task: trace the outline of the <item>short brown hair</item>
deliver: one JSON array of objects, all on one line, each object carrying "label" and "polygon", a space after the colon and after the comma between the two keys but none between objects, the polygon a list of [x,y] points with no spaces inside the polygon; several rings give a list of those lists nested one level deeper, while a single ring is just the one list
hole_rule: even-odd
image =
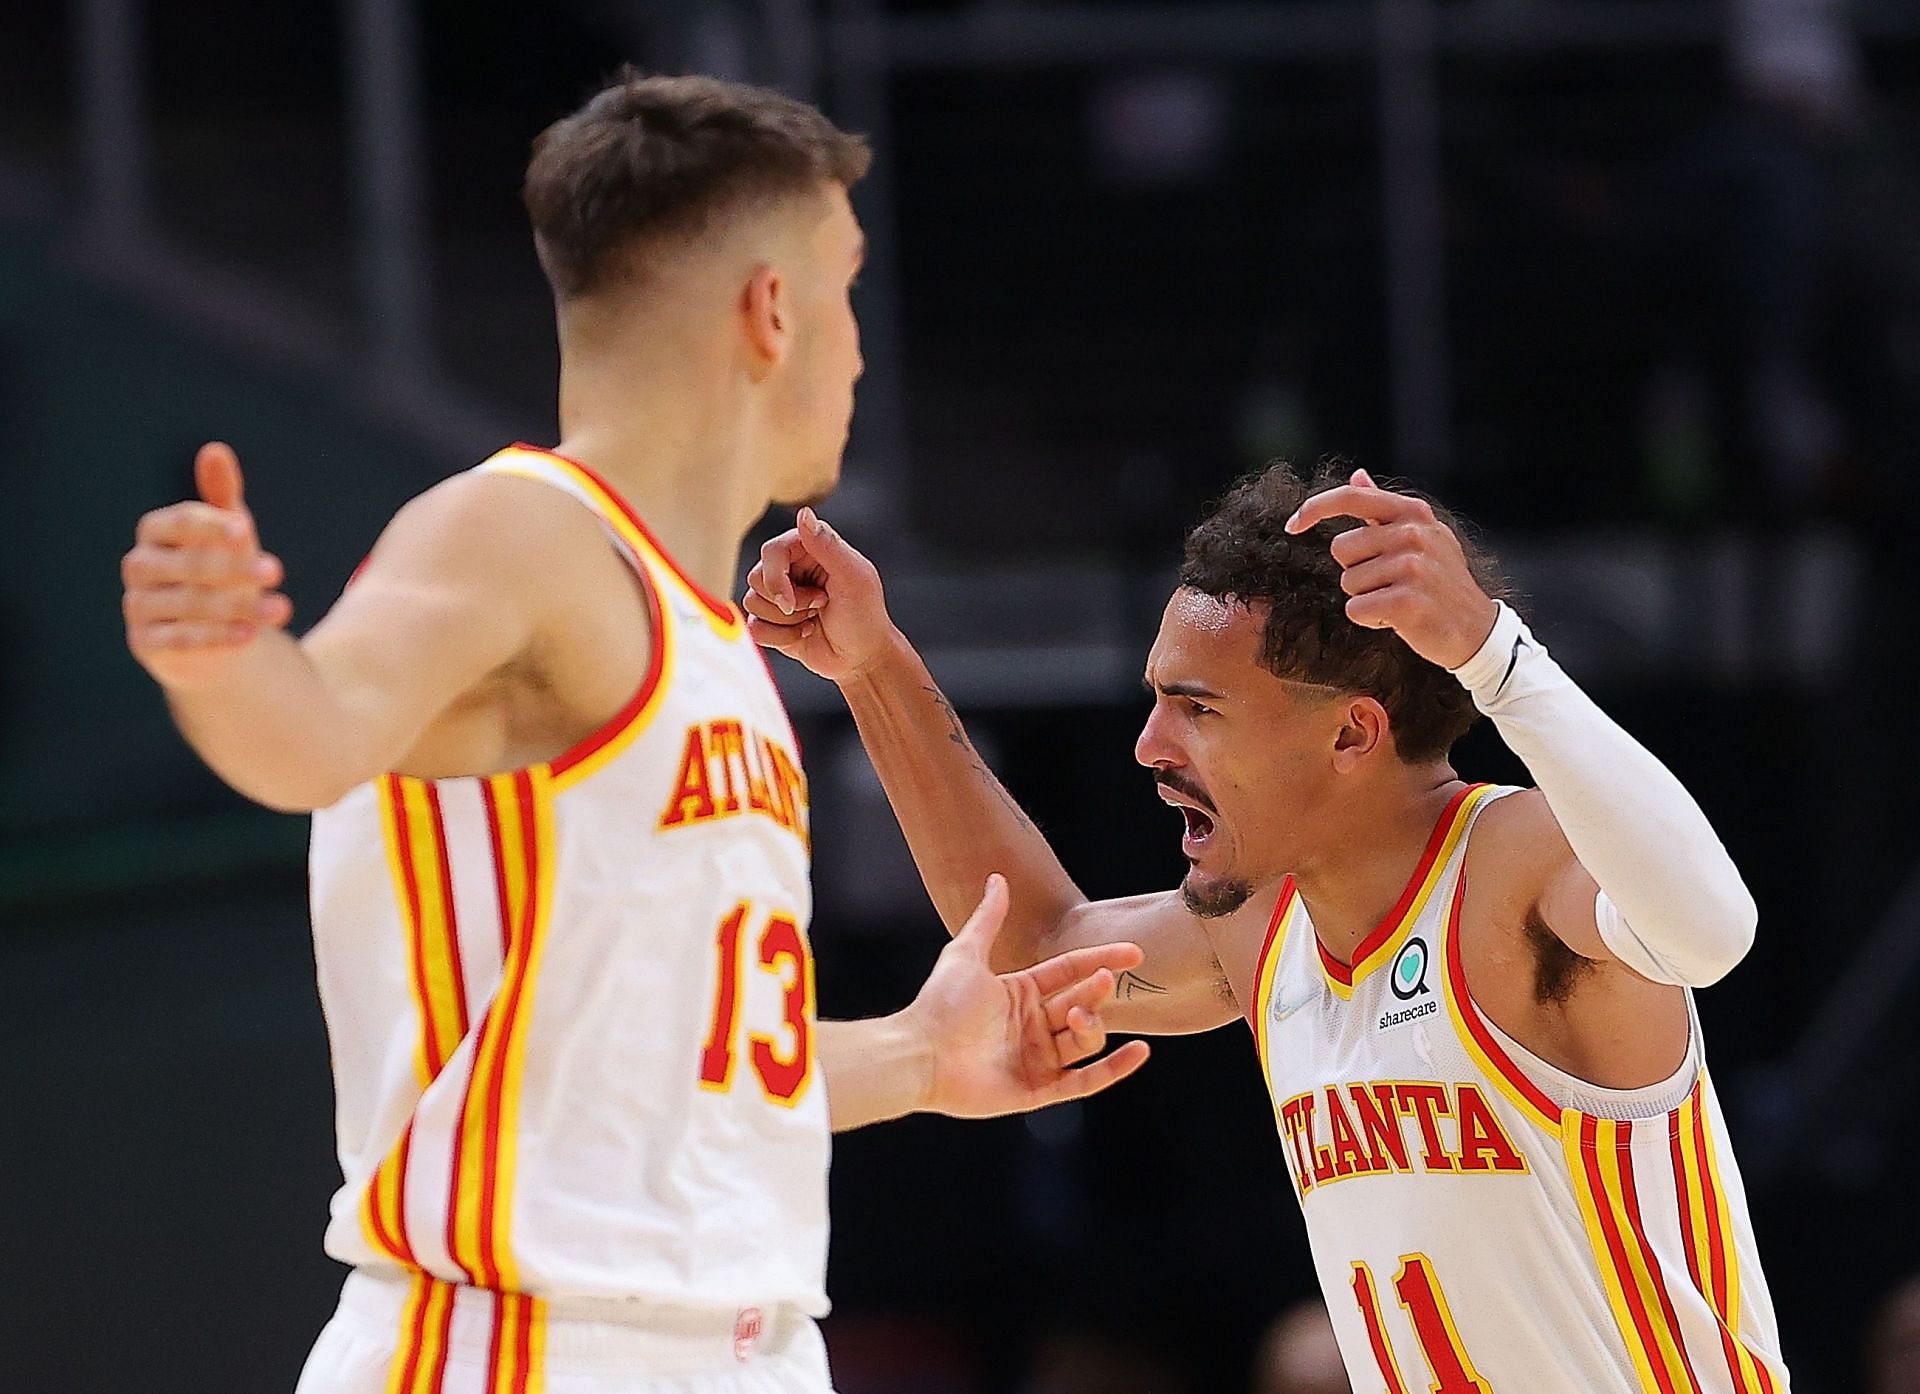
[{"label": "short brown hair", "polygon": [[593,292],[618,273],[622,254],[647,240],[697,236],[715,215],[753,202],[792,196],[834,181],[849,188],[866,173],[871,155],[864,138],[842,132],[815,108],[776,92],[701,76],[643,76],[629,67],[578,111],[548,127],[535,141],[523,192],[543,270],[562,300]]},{"label": "short brown hair", "polygon": [[[1304,477],[1283,461],[1242,479],[1188,535],[1179,577],[1181,585],[1221,599],[1270,605],[1263,632],[1260,662],[1278,677],[1374,697],[1386,709],[1398,756],[1412,764],[1443,758],[1478,717],[1470,696],[1449,672],[1415,654],[1394,631],[1360,626],[1346,616],[1341,566],[1329,550],[1331,539],[1355,525],[1351,518],[1332,519],[1298,535],[1287,534],[1284,524],[1309,496],[1347,481],[1348,467],[1328,461]],[[1436,518],[1456,532],[1476,580],[1495,599],[1509,592],[1495,561],[1451,513],[1429,499]]]}]

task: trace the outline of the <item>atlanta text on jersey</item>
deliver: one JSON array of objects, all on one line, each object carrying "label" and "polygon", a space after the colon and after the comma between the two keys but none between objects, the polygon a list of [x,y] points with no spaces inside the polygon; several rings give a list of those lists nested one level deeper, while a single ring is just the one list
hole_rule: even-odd
[{"label": "atlanta text on jersey", "polygon": [[1469,1082],[1375,1081],[1326,1086],[1288,1098],[1278,1110],[1296,1184],[1302,1196],[1315,1187],[1351,1177],[1410,1172],[1467,1174],[1527,1173],[1528,1165],[1478,1088]]}]

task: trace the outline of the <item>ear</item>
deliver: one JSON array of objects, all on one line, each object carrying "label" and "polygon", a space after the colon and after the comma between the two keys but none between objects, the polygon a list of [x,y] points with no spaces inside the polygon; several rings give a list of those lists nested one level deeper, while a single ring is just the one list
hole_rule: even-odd
[{"label": "ear", "polygon": [[1341,724],[1336,732],[1333,756],[1335,772],[1345,774],[1356,772],[1377,751],[1390,749],[1390,720],[1384,708],[1374,697],[1358,696],[1348,700],[1343,710]]},{"label": "ear", "polygon": [[763,380],[784,361],[790,346],[791,293],[786,281],[775,268],[763,263],[756,265],[741,297],[742,322],[750,355],[751,370],[756,381]]}]

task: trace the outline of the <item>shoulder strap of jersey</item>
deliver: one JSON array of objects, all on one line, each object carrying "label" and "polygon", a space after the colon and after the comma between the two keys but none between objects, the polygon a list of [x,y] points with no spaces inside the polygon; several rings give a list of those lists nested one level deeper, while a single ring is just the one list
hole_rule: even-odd
[{"label": "shoulder strap of jersey", "polygon": [[696,604],[712,629],[725,640],[740,639],[745,633],[745,619],[737,607],[713,596],[695,582],[664,549],[634,509],[605,479],[580,462],[521,442],[498,452],[475,468],[480,472],[510,474],[541,481],[567,492],[593,510],[622,548],[652,576],[662,577]]}]

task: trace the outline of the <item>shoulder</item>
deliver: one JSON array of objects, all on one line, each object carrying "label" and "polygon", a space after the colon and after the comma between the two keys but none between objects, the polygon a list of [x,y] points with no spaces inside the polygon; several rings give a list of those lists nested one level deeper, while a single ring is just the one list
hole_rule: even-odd
[{"label": "shoulder", "polygon": [[1514,906],[1516,923],[1538,900],[1549,884],[1576,859],[1542,791],[1528,787],[1488,803],[1477,819],[1466,854],[1466,870],[1476,892],[1492,900]]},{"label": "shoulder", "polygon": [[403,505],[384,530],[372,560],[401,564],[431,561],[464,569],[488,570],[502,566],[551,567],[576,554],[580,543],[598,540],[601,523],[589,509],[557,488],[525,477],[469,471],[449,477]]}]

